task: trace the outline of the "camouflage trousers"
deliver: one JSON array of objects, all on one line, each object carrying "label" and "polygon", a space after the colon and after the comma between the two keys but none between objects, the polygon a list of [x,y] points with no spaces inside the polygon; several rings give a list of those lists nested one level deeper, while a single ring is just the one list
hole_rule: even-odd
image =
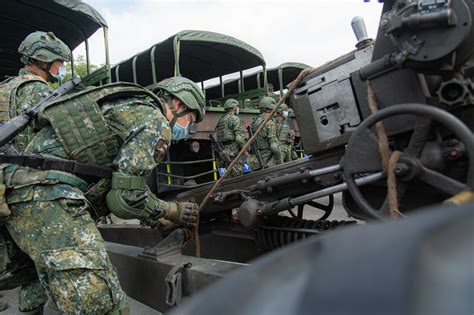
[{"label": "camouflage trousers", "polygon": [[297,158],[296,153],[292,150],[292,146],[288,144],[280,144],[280,149],[282,154],[282,158],[284,163],[291,161]]},{"label": "camouflage trousers", "polygon": [[0,290],[8,290],[20,286],[18,293],[19,311],[26,312],[41,309],[47,301],[48,298],[37,276],[35,265],[31,259],[20,250],[9,234],[4,225],[0,225]]},{"label": "camouflage trousers", "polygon": [[121,309],[127,309],[127,299],[125,294],[122,290],[116,273],[110,261],[105,248],[105,244],[96,226],[89,213],[89,207],[82,195],[82,191],[70,185],[58,184],[54,185],[35,185],[12,190],[6,197],[12,214],[6,223],[8,230],[18,246],[34,261],[40,282],[51,300],[61,313],[72,314],[106,314]]},{"label": "camouflage trousers", "polygon": [[[233,161],[240,151],[239,146],[235,141],[234,143],[230,144],[224,146],[224,153],[228,155],[230,159],[232,161]],[[228,178],[230,178],[238,176],[243,175],[244,169],[244,163],[243,159],[240,159],[235,165],[232,171],[229,175]],[[227,167],[229,166],[223,159],[219,157],[217,162],[219,166],[228,168]]]},{"label": "camouflage trousers", "polygon": [[259,151],[262,157],[262,159],[264,163],[267,167],[272,167],[281,164],[279,160],[278,160],[270,149],[264,149]]},{"label": "camouflage trousers", "polygon": [[[263,149],[259,151],[262,158],[264,168],[272,167],[280,164],[278,160],[279,159],[276,159],[274,155],[270,149]],[[248,162],[253,171],[257,170],[262,169],[260,162],[256,154],[250,154],[248,160]]]}]

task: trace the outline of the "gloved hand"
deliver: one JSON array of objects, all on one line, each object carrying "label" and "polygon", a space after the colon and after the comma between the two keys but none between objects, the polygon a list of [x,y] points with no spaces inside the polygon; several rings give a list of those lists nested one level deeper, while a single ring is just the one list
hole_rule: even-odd
[{"label": "gloved hand", "polygon": [[175,203],[170,201],[169,207],[166,211],[164,218],[178,225],[186,227],[196,227],[199,217],[198,205],[194,203],[186,202],[179,202]]}]

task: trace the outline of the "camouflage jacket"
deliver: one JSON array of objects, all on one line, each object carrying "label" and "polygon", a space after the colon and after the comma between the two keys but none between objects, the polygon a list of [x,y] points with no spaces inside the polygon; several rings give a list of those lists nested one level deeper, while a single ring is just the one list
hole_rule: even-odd
[{"label": "camouflage jacket", "polygon": [[292,145],[294,144],[295,134],[294,130],[292,130],[287,119],[282,120],[284,121],[279,121],[277,124],[277,137],[281,144],[286,145]]},{"label": "camouflage jacket", "polygon": [[[143,105],[144,99],[127,98],[112,102],[104,103],[101,107],[103,115],[108,126],[114,134],[119,144],[118,152],[112,163],[117,172],[128,175],[146,177],[157,164],[155,148],[160,140],[170,144],[171,138],[171,131],[168,121],[156,107]],[[52,200],[58,198],[83,199],[82,194],[76,187],[63,185],[51,185],[55,182],[42,179],[35,179],[35,175],[41,176],[38,171],[34,170],[22,177],[21,182],[15,184],[24,188],[16,189],[17,193],[10,193],[8,203],[23,202],[34,197],[38,200]],[[59,139],[56,135],[51,125],[47,125],[37,132],[25,150],[26,154],[37,154],[65,159],[70,159]],[[135,192],[124,190],[123,199],[138,208],[146,197]],[[158,199],[158,208],[164,210],[169,207],[167,202]],[[13,182],[7,186],[17,188]]]},{"label": "camouflage jacket", "polygon": [[227,114],[222,116],[218,123],[216,127],[217,141],[221,142],[230,141],[234,141],[238,143],[241,149],[245,144],[244,136],[242,128],[240,119],[234,114]]},{"label": "camouflage jacket", "polygon": [[[37,75],[30,71],[24,68],[19,71],[19,76],[8,78],[0,84],[0,121],[6,121],[20,114],[22,111],[31,107],[35,104],[51,90],[47,82]],[[28,127],[15,138],[13,147],[19,152],[23,151],[27,144],[31,139],[33,135],[33,127]]]},{"label": "camouflage jacket", "polygon": [[[269,149],[272,144],[278,144],[277,133],[277,126],[274,120],[272,119],[267,122],[267,123],[262,130],[258,135],[256,141],[258,148],[262,150]],[[265,113],[261,115],[254,119],[251,124],[252,131],[255,133],[259,126],[264,120],[266,117]]]}]

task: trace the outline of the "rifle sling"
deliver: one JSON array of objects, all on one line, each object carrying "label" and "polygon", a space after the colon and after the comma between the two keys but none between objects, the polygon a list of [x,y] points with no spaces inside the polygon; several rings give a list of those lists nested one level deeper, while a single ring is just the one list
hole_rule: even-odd
[{"label": "rifle sling", "polygon": [[50,158],[46,158],[41,156],[25,155],[0,155],[0,163],[9,163],[32,168],[42,170],[51,170],[62,171],[82,176],[89,176],[101,178],[111,178],[114,171],[114,169],[100,166],[81,163],[70,160],[62,160]]}]

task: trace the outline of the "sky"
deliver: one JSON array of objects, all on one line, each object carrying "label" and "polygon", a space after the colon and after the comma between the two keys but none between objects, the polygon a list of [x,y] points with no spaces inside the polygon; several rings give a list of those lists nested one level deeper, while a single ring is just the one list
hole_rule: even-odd
[{"label": "sky", "polygon": [[[300,62],[315,67],[346,53],[354,48],[356,40],[351,27],[351,19],[355,16],[362,16],[365,20],[369,37],[375,38],[382,5],[377,1],[365,2],[361,0],[272,0],[241,0],[237,1],[211,0],[83,0],[100,12],[109,25],[109,42],[111,63],[117,63],[161,41],[182,30],[189,29],[212,31],[232,36],[245,42],[258,49],[263,55],[269,68],[285,62]],[[90,40],[91,61],[95,64],[105,63],[102,32],[98,32]],[[84,48],[80,46],[74,51],[75,55],[84,53]]]}]

